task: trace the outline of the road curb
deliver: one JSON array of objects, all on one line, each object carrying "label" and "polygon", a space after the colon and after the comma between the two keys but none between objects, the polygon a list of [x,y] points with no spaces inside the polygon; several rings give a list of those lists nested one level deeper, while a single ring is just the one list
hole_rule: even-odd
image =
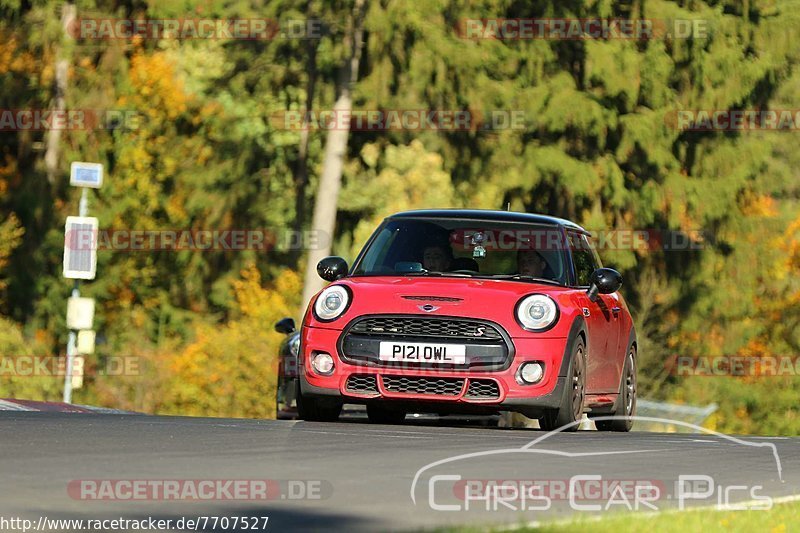
[{"label": "road curb", "polygon": [[0,400],[0,411],[35,412],[46,412],[94,414],[140,414],[135,412],[99,407],[82,405],[70,404],[62,402],[47,402],[6,398]]}]

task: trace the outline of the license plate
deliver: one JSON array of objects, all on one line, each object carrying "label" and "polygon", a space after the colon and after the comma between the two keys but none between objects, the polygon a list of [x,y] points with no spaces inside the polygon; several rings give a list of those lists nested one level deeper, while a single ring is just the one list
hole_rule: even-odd
[{"label": "license plate", "polygon": [[448,344],[414,343],[380,342],[379,357],[380,361],[399,362],[412,362],[461,365],[466,362],[466,345]]}]

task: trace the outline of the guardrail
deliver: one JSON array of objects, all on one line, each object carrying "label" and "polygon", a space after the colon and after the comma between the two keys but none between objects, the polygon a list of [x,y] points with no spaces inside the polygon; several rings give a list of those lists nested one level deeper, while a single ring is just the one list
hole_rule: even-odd
[{"label": "guardrail", "polygon": [[[718,405],[714,403],[704,406],[696,406],[653,401],[642,399],[637,399],[637,416],[668,419],[700,426],[718,409]],[[660,423],[639,420],[634,424],[633,431],[662,432],[690,433],[697,432],[678,424]],[[498,424],[502,427],[519,427],[538,428],[538,421],[526,418],[519,414],[503,413]],[[582,430],[596,430],[595,423],[584,414],[584,419],[578,429]]]}]

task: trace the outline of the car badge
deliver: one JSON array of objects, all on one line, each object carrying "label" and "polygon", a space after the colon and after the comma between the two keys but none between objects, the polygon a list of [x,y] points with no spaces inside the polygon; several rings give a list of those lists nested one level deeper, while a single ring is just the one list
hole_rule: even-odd
[{"label": "car badge", "polygon": [[433,312],[439,309],[440,309],[440,307],[429,304],[424,304],[417,307],[422,311],[427,312]]},{"label": "car badge", "polygon": [[588,308],[584,307],[581,309],[583,310],[583,314],[585,317],[589,317],[590,316],[590,312]]}]

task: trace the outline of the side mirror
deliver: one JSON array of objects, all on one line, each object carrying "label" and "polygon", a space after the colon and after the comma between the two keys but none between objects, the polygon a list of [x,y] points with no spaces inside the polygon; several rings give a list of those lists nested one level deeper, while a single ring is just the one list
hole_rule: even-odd
[{"label": "side mirror", "polygon": [[622,284],[622,277],[620,273],[615,270],[608,268],[601,268],[594,271],[590,277],[590,287],[587,293],[590,300],[594,302],[599,294],[608,294],[618,291]]},{"label": "side mirror", "polygon": [[348,271],[348,267],[347,263],[343,258],[336,256],[332,256],[322,259],[317,266],[317,274],[323,279],[327,281],[335,281],[345,276]]},{"label": "side mirror", "polygon": [[290,334],[296,331],[296,326],[293,318],[287,317],[277,321],[274,327],[278,333],[286,334]]}]

